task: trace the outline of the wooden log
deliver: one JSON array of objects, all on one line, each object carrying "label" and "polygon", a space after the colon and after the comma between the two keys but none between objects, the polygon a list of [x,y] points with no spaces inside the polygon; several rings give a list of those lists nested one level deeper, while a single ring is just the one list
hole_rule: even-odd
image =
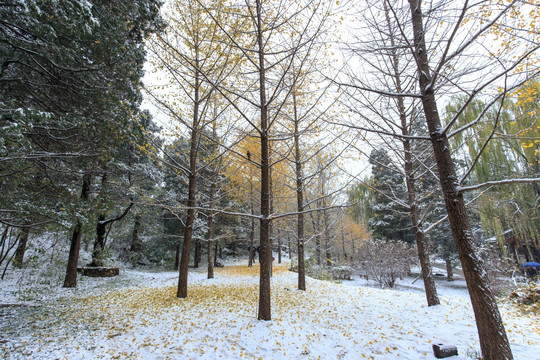
[{"label": "wooden log", "polygon": [[436,358],[444,358],[452,356],[458,355],[457,347],[453,345],[441,344],[434,344],[432,345],[434,354]]},{"label": "wooden log", "polygon": [[115,267],[82,267],[84,268],[80,268],[76,269],[84,276],[97,277],[113,277],[119,275],[119,268]]}]

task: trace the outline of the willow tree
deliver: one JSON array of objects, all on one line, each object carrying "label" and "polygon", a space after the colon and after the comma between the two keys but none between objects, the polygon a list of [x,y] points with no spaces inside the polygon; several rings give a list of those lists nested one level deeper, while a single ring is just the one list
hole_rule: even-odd
[{"label": "willow tree", "polygon": [[[518,175],[524,178],[538,176],[540,169],[538,158],[540,143],[536,134],[540,125],[538,118],[538,80],[533,80],[508,95],[500,112],[496,108],[486,112],[478,128],[468,129],[452,138],[451,143],[455,146],[462,144],[457,155],[463,157],[465,165],[472,170],[465,184],[477,184],[492,181],[501,181]],[[497,238],[502,252],[509,251],[520,266],[516,247],[524,249],[526,261],[540,261],[540,225],[537,220],[540,214],[537,199],[540,195],[540,188],[537,183],[498,186],[477,190],[475,195],[478,199],[476,202],[482,225],[486,233]],[[487,105],[481,99],[469,104],[459,117],[457,122],[458,126],[462,126],[477,118]],[[453,116],[462,105],[464,99],[457,97],[446,108],[447,116]],[[507,238],[513,238],[506,249]],[[490,142],[484,143],[487,138],[491,138]]]}]

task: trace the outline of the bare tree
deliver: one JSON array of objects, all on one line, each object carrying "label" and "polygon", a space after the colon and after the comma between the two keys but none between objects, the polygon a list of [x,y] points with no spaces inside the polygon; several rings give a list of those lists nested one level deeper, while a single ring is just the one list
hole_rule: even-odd
[{"label": "bare tree", "polygon": [[[216,138],[207,133],[209,126],[217,121],[218,113],[210,111],[215,103],[215,87],[226,77],[227,66],[231,65],[230,47],[223,44],[220,29],[205,12],[205,5],[197,1],[174,2],[167,12],[170,25],[166,34],[157,34],[150,44],[155,67],[165,72],[169,82],[165,87],[169,88],[170,93],[160,92],[159,86],[153,88],[147,87],[147,92],[157,107],[179,124],[174,128],[176,133],[183,130],[189,132],[188,164],[181,164],[168,155],[166,164],[175,168],[188,177],[188,193],[186,205],[186,221],[179,270],[179,276],[177,297],[182,298],[187,297],[189,263],[196,213],[197,183],[203,168],[210,164],[200,164],[201,147],[204,140],[215,142]],[[211,4],[214,10],[221,6],[221,2]],[[196,262],[201,250],[197,249]],[[213,226],[212,213],[209,225]],[[214,203],[214,197],[209,203]]]},{"label": "bare tree", "polygon": [[272,137],[282,115],[283,109],[291,95],[291,87],[284,84],[289,77],[294,63],[301,62],[298,58],[307,55],[299,51],[311,43],[318,36],[323,24],[320,20],[328,13],[322,3],[317,1],[307,1],[293,4],[283,1],[268,1],[254,0],[228,9],[236,11],[238,18],[243,19],[243,37],[236,37],[234,27],[222,21],[207,7],[208,12],[238,52],[242,54],[245,74],[243,81],[244,87],[216,86],[217,90],[227,99],[256,134],[261,150],[258,159],[245,157],[244,153],[236,153],[260,169],[260,215],[257,216],[260,224],[260,278],[258,319],[271,320],[270,282],[272,261],[271,224],[274,217],[271,213],[272,202],[271,195],[271,170],[277,160],[272,159],[271,154]]},{"label": "bare tree", "polygon": [[[430,176],[433,171],[424,162],[419,166],[426,148],[421,144],[413,147],[413,142],[427,143],[427,135],[422,139],[422,134],[414,134],[413,129],[418,120],[418,102],[415,98],[409,99],[405,96],[391,96],[390,93],[401,94],[414,92],[416,85],[411,79],[411,58],[406,56],[407,48],[400,40],[399,28],[392,22],[392,16],[386,1],[370,5],[367,9],[362,9],[359,13],[362,19],[363,31],[358,34],[357,41],[347,44],[350,53],[354,55],[354,60],[366,62],[371,70],[381,74],[374,78],[372,74],[368,74],[366,79],[359,76],[351,69],[349,73],[349,84],[345,86],[350,99],[347,105],[356,114],[360,114],[360,121],[348,125],[367,134],[366,142],[373,150],[384,148],[388,154],[395,154],[384,158],[392,161],[392,164],[383,163],[373,164],[396,172],[405,179],[407,198],[403,199],[393,192],[385,192],[381,194],[400,207],[408,210],[414,234],[428,306],[439,305],[439,301],[433,277],[427,246],[426,238],[422,223],[424,217],[420,204],[416,183],[419,178]],[[387,92],[387,96],[374,91],[376,87]],[[361,88],[368,93],[358,93],[357,88]]]}]

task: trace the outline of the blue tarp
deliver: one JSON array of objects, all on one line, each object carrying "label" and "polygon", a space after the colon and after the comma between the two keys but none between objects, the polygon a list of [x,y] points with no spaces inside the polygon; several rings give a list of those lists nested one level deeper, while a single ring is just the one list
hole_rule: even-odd
[{"label": "blue tarp", "polygon": [[540,263],[536,262],[527,262],[522,265],[523,268],[528,267],[540,267]]}]

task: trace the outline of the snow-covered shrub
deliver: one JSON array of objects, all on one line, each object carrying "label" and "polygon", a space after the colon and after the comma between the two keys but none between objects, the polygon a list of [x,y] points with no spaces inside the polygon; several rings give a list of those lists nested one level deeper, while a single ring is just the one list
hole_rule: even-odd
[{"label": "snow-covered shrub", "polygon": [[323,280],[332,280],[332,276],[328,268],[324,266],[320,265],[317,264],[315,258],[308,258],[305,262],[305,269],[306,275],[316,279]]},{"label": "snow-covered shrub", "polygon": [[356,265],[365,276],[377,282],[381,288],[390,288],[394,287],[396,280],[408,274],[415,258],[414,251],[408,244],[400,241],[367,240],[362,243],[360,248],[357,252],[357,263]]}]

